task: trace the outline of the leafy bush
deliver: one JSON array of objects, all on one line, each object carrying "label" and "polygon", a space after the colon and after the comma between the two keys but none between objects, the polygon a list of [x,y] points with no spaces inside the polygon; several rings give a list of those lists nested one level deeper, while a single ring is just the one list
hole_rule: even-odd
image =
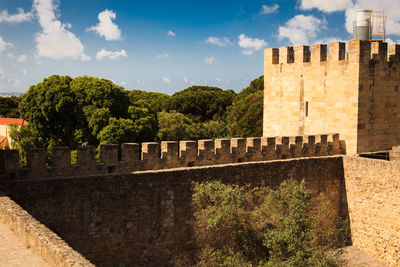
[{"label": "leafy bush", "polygon": [[192,198],[194,206],[196,223],[195,232],[198,244],[202,249],[197,258],[196,266],[337,266],[338,262],[336,255],[331,249],[341,247],[346,240],[347,233],[343,227],[339,228],[337,222],[339,221],[330,207],[330,202],[322,198],[310,202],[310,195],[306,192],[305,182],[298,183],[291,180],[282,183],[276,191],[266,187],[256,187],[229,185],[224,184],[218,181],[194,185],[194,193]]}]

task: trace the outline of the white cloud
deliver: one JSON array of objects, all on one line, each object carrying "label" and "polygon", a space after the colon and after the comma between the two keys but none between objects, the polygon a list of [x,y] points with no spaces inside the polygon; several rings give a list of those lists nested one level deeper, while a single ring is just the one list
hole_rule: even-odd
[{"label": "white cloud", "polygon": [[347,8],[352,6],[353,5],[352,0],[302,0],[301,3],[300,8],[304,10],[308,10],[314,8],[318,9],[321,11],[331,13],[329,12],[341,11],[345,10]]},{"label": "white cloud", "polygon": [[22,8],[18,8],[17,11],[19,12],[15,14],[8,14],[8,11],[6,10],[1,11],[0,14],[0,22],[12,23],[17,24],[23,22],[32,20],[33,17],[33,13],[31,12],[27,12],[26,14]]},{"label": "white cloud", "polygon": [[155,57],[156,61],[157,60],[165,58],[170,58],[170,55],[166,53],[160,53],[162,54],[157,54]]},{"label": "white cloud", "polygon": [[5,73],[4,69],[0,68],[0,86],[3,90],[16,89],[20,82],[19,80],[7,77],[6,73]]},{"label": "white cloud", "polygon": [[169,36],[175,37],[177,35],[171,30],[170,29],[167,33],[168,37]]},{"label": "white cloud", "polygon": [[278,13],[279,7],[279,5],[277,4],[275,4],[271,6],[263,5],[262,4],[262,8],[260,14],[269,14]]},{"label": "white cloud", "polygon": [[126,51],[122,49],[123,50],[117,51],[109,51],[104,48],[97,52],[96,57],[99,61],[100,60],[104,58],[112,59],[117,59],[121,57],[127,57],[127,55]]},{"label": "white cloud", "polygon": [[162,77],[162,81],[167,84],[170,84],[171,82],[171,80],[170,79],[166,77]]},{"label": "white cloud", "polygon": [[183,78],[183,79],[185,83],[194,84],[195,84],[195,82],[186,77]]},{"label": "white cloud", "polygon": [[108,41],[119,40],[121,40],[121,31],[117,25],[112,21],[117,18],[116,17],[116,13],[111,10],[106,9],[102,12],[98,14],[99,23],[95,26],[93,26],[87,29],[89,31],[94,31],[99,35],[103,37]]},{"label": "white cloud", "polygon": [[216,37],[210,37],[205,40],[206,43],[211,44],[218,46],[224,46],[233,45],[227,37],[220,37],[222,38]]},{"label": "white cloud", "polygon": [[141,80],[137,80],[136,83],[142,85],[146,84],[142,81]]},{"label": "white cloud", "polygon": [[0,52],[1,52],[8,48],[13,46],[13,44],[5,41],[4,40],[0,35]]},{"label": "white cloud", "polygon": [[17,56],[10,52],[10,53],[7,54],[7,57],[13,59],[14,59],[19,62],[26,62],[27,60],[27,56],[23,54],[22,54],[18,56]]},{"label": "white cloud", "polygon": [[46,57],[54,59],[61,59],[66,58],[79,59],[83,61],[90,60],[90,58],[84,52],[84,47],[78,38],[71,32],[66,29],[71,28],[71,24],[63,24],[58,20],[56,18],[57,5],[51,0],[34,0],[34,6],[33,6],[37,13],[39,18],[39,22],[43,31],[35,35],[37,46],[37,52],[39,57]]},{"label": "white cloud", "polygon": [[207,57],[203,60],[205,60],[205,63],[209,64],[213,64],[215,59],[215,57],[213,56],[209,57]]},{"label": "white cloud", "polygon": [[262,39],[246,37],[246,35],[244,34],[240,34],[238,38],[239,40],[238,45],[243,49],[242,52],[243,54],[247,55],[251,55],[255,52],[260,50],[266,47],[267,46],[267,42],[266,42]]},{"label": "white cloud", "polygon": [[294,45],[306,45],[311,43],[317,37],[317,33],[326,28],[327,23],[325,19],[319,19],[311,15],[307,16],[300,14],[302,15],[297,15],[291,19],[286,22],[285,26],[281,26],[278,33],[279,39],[287,38]]},{"label": "white cloud", "polygon": [[23,75],[26,75],[27,74],[27,70],[25,68],[21,68],[21,71]]}]

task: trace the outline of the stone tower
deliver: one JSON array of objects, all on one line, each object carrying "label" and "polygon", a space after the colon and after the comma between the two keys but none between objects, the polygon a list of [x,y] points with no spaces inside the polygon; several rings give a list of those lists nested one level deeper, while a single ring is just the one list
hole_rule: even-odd
[{"label": "stone tower", "polygon": [[346,43],[329,43],[329,52],[327,45],[321,44],[312,45],[311,49],[307,46],[269,48],[265,50],[264,65],[264,109],[263,136],[278,136],[311,135],[330,132],[338,132],[346,142],[347,152],[349,154],[390,149],[393,145],[400,145],[400,45],[396,44],[389,45],[389,50],[387,43],[355,40],[348,43],[348,50],[346,54]]}]

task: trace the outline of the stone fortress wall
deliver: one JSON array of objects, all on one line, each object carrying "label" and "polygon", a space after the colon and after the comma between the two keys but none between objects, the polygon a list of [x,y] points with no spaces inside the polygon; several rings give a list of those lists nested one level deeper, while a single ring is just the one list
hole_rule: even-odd
[{"label": "stone fortress wall", "polygon": [[[191,202],[193,182],[204,182],[218,180],[230,184],[277,187],[283,181],[290,178],[306,181],[307,189],[314,200],[320,195],[331,201],[333,210],[339,215],[350,218],[351,240],[354,245],[390,266],[400,266],[400,223],[398,219],[400,214],[400,163],[363,158],[355,156],[324,156],[304,158],[180,168],[161,170],[135,171],[131,173],[99,174],[64,177],[42,177],[8,180],[4,189],[7,195],[37,220],[44,224],[67,242],[67,244],[93,263],[99,266],[166,266],[173,256],[185,252],[191,253],[196,247],[193,231],[194,220]],[[31,229],[30,235],[35,235],[35,229]]]},{"label": "stone fortress wall", "polygon": [[300,180],[305,179],[309,192],[314,196],[324,195],[327,199],[332,201],[332,207],[337,214],[346,213],[341,202],[341,193],[343,169],[341,156],[293,159],[257,162],[251,162],[159,170],[137,171],[132,173],[87,175],[68,177],[38,177],[30,179],[18,179],[9,181],[6,187],[6,194],[39,221],[43,223],[63,239],[73,248],[97,266],[167,266],[172,257],[184,253],[191,253],[197,248],[193,231],[194,220],[192,206],[193,182],[204,182],[218,180],[228,184],[259,186],[269,186],[276,188],[283,181],[289,178]]},{"label": "stone fortress wall", "polygon": [[135,143],[128,143],[122,144],[120,157],[117,145],[100,145],[100,162],[96,162],[96,148],[92,146],[82,146],[77,148],[77,165],[71,165],[71,148],[54,148],[49,160],[45,149],[31,149],[26,152],[26,167],[20,169],[19,162],[19,155],[17,150],[0,150],[0,171],[14,179],[28,179],[38,177],[54,177],[116,173],[125,173],[135,171],[164,169],[232,163],[306,157],[345,154],[346,148],[344,141],[339,141],[339,134],[325,134],[327,135],[283,137],[257,138],[240,138],[192,141],[180,141],[178,149],[178,141],[165,141],[160,144],[155,142],[139,144]]},{"label": "stone fortress wall", "polygon": [[400,67],[400,44],[390,44],[388,49],[387,43],[354,40],[349,42],[346,54],[346,44],[338,42],[327,45],[319,44],[308,46],[269,48],[265,50],[264,67],[264,112],[263,135],[268,136],[316,134],[327,132],[338,132],[346,141],[348,154],[353,154],[390,149],[392,146],[400,144]]}]

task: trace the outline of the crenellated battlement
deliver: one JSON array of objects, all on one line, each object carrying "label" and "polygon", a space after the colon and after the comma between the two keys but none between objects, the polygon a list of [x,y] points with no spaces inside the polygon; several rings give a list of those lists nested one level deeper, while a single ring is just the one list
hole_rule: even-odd
[{"label": "crenellated battlement", "polygon": [[346,51],[346,43],[342,42],[337,42],[329,43],[329,45],[323,44],[316,44],[311,46],[303,46],[303,45],[291,47],[269,48],[265,49],[265,63],[274,65],[277,64],[302,64],[307,63],[316,64],[327,61],[332,62],[337,61],[366,63],[371,60],[382,62],[400,62],[400,44],[389,44],[382,42],[374,42],[355,40],[351,40],[348,44],[347,54]]},{"label": "crenellated battlement", "polygon": [[77,148],[76,164],[71,164],[71,148],[57,147],[52,150],[50,156],[45,149],[29,149],[26,154],[26,167],[21,168],[19,162],[19,154],[17,150],[0,150],[1,172],[5,177],[13,179],[25,179],[45,177],[60,177],[117,173],[124,173],[136,171],[212,165],[243,162],[260,161],[317,156],[323,156],[345,154],[345,142],[339,140],[339,134],[325,134],[327,135],[284,137],[240,138],[192,141],[164,141],[160,144],[153,142],[141,143],[123,143],[120,152],[117,145],[112,144],[100,145],[99,161],[96,161],[96,148],[92,146],[81,146]]}]

